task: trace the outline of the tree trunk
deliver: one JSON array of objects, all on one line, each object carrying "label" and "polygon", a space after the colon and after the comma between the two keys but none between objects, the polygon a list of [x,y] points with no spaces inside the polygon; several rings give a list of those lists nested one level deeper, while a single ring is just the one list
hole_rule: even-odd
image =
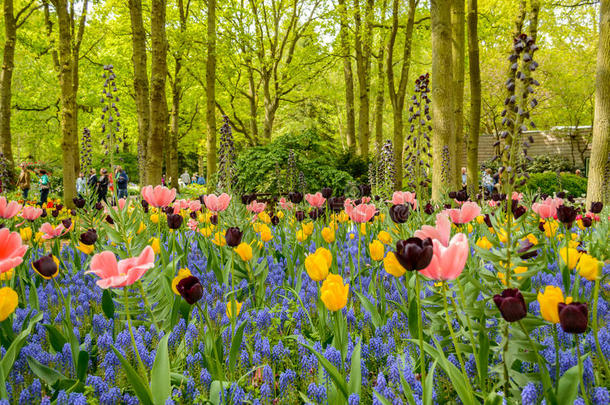
[{"label": "tree trunk", "polygon": [[[72,61],[73,65],[72,72],[73,77],[72,84],[75,101],[75,107],[72,119],[73,120],[72,124],[74,133],[78,134],[78,108],[77,98],[79,87],[79,70],[80,48],[84,34],[88,8],[88,0],[84,1],[79,21],[78,31],[74,33],[75,27],[72,28]],[[80,170],[80,159],[79,140],[78,135],[75,136],[74,158],[74,170],[75,174],[78,174]],[[74,20],[72,20],[72,24],[74,24]],[[108,169],[112,172],[112,168]],[[72,2],[72,7],[75,5]],[[71,19],[75,18],[73,15]],[[115,151],[111,151],[112,154]]]},{"label": "tree trunk", "polygon": [[166,168],[168,176],[172,179],[173,185],[177,190],[179,189],[178,182],[179,173],[178,160],[178,149],[179,127],[180,102],[181,96],[181,80],[180,76],[181,64],[180,58],[175,59],[174,81],[172,84],[172,107],[170,121],[169,148],[168,152],[168,164]]},{"label": "tree trunk", "polygon": [[56,10],[57,14],[59,30],[59,60],[60,66],[59,77],[61,93],[61,120],[62,142],[63,168],[63,197],[64,203],[68,208],[73,208],[73,199],[76,195],[75,183],[76,179],[75,170],[76,163],[73,161],[77,155],[77,132],[74,126],[74,118],[76,107],[76,96],[74,92],[73,73],[74,64],[72,59],[73,55],[72,50],[72,39],[71,30],[72,20],[67,9],[68,4],[66,0],[53,0],[53,4]]},{"label": "tree trunk", "polygon": [[147,183],[154,185],[161,184],[163,157],[163,141],[167,134],[167,103],[165,91],[167,68],[166,56],[167,52],[167,45],[165,28],[166,0],[152,0],[151,9],[151,42],[152,46],[151,73],[150,110],[150,133],[147,144],[147,159],[146,163]]},{"label": "tree trunk", "polygon": [[11,121],[12,75],[14,67],[14,57],[16,42],[16,33],[17,29],[13,9],[13,0],[4,0],[4,15],[5,37],[2,71],[0,81],[1,90],[0,91],[0,150],[3,154],[9,166],[9,171],[12,172],[14,165],[11,141]]},{"label": "tree trunk", "polygon": [[132,61],[134,72],[134,81],[135,101],[138,118],[138,138],[137,142],[138,156],[138,165],[140,185],[144,185],[148,184],[146,173],[147,142],[150,130],[150,114],[149,85],[147,67],[146,34],[144,29],[142,11],[142,4],[141,0],[129,0],[129,5],[132,35]]},{"label": "tree trunk", "polygon": [[354,152],[357,145],[356,138],[355,119],[354,96],[354,86],[351,59],[351,48],[349,40],[349,31],[347,13],[345,0],[338,0],[340,19],[340,40],[343,64],[343,69],[345,84],[346,125],[346,140],[349,151]]},{"label": "tree trunk", "polygon": [[207,134],[207,176],[208,181],[216,171],[217,156],[216,147],[216,128],[215,105],[215,91],[216,69],[216,0],[208,0],[207,31],[207,50],[206,73],[206,112]]},{"label": "tree trunk", "polygon": [[371,44],[371,27],[372,23],[371,18],[374,0],[366,0],[366,4],[364,17],[365,21],[363,27],[360,9],[360,0],[355,0],[355,25],[356,29],[355,36],[356,60],[358,80],[359,100],[359,139],[360,155],[365,158],[368,158],[370,134],[370,66]]},{"label": "tree trunk", "polygon": [[393,57],[395,41],[399,26],[399,0],[394,0],[392,11],[392,28],[388,44],[388,51],[386,67],[387,72],[389,96],[391,101],[393,113],[393,137],[395,168],[395,178],[394,187],[397,191],[402,189],[403,173],[404,137],[403,135],[404,120],[403,117],[404,111],[404,104],[409,73],[412,39],[414,24],[415,13],[418,2],[417,0],[409,0],[409,10],[404,42],[402,64],[398,87],[395,86],[394,67]]},{"label": "tree trunk", "polygon": [[450,149],[450,144],[454,114],[451,101],[453,88],[451,27],[451,0],[431,0],[432,67],[431,81],[432,105],[433,148],[432,195],[433,201],[440,201],[447,186],[453,184],[453,153]]},{"label": "tree trunk", "polygon": [[454,128],[453,133],[455,138],[454,181],[454,189],[461,188],[461,168],[465,167],[466,141],[464,134],[464,115],[463,110],[464,96],[465,44],[464,32],[465,8],[464,0],[454,0],[452,4],[452,53],[453,69],[454,95],[453,99],[454,117]]},{"label": "tree trunk", "polygon": [[251,137],[254,141],[254,145],[257,145],[259,142],[259,134],[257,120],[257,91],[254,78],[254,71],[249,62],[248,64],[248,72],[249,94],[249,98],[248,96],[250,111],[249,122]]},{"label": "tree trunk", "polygon": [[468,38],[469,60],[470,94],[469,136],[468,141],[467,172],[467,184],[468,192],[471,196],[476,194],[479,185],[478,150],[478,146],[480,127],[481,97],[481,85],[479,61],[478,28],[478,7],[477,0],[468,0]]},{"label": "tree trunk", "polygon": [[265,142],[269,142],[271,139],[273,127],[275,116],[278,106],[278,95],[273,96],[270,89],[271,81],[271,71],[264,71],[262,76],[263,84],[264,110],[264,114],[263,137]]},{"label": "tree trunk", "polygon": [[[379,41],[377,61],[377,92],[375,102],[375,139],[376,147],[381,147],[383,140],[383,127],[384,119],[383,115],[384,105],[385,83],[384,81],[385,77],[384,63],[385,37],[385,32],[383,29],[379,34]],[[381,9],[381,23],[385,25],[387,0],[384,0]]]},{"label": "tree trunk", "polygon": [[608,194],[604,187],[604,179],[609,159],[610,145],[610,0],[601,0],[600,29],[597,56],[595,102],[593,129],[593,135],[587,191],[587,209],[591,202],[602,201]]}]

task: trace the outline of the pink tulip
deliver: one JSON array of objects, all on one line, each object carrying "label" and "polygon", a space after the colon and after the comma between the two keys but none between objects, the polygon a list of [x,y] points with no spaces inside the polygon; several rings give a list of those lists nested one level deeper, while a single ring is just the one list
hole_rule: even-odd
[{"label": "pink tulip", "polygon": [[122,211],[125,207],[125,206],[129,204],[127,204],[127,200],[124,198],[122,198],[117,201],[117,203],[118,209]]},{"label": "pink tulip", "polygon": [[42,236],[43,239],[47,240],[62,236],[70,230],[66,228],[61,224],[57,225],[57,227],[53,227],[50,223],[46,222],[42,224],[39,230],[41,232],[45,235]]},{"label": "pink tulip", "polygon": [[500,204],[499,201],[489,200],[488,203],[489,206],[493,208],[497,207]]},{"label": "pink tulip", "polygon": [[197,231],[198,225],[198,221],[194,219],[190,218],[187,224],[190,230],[191,229],[193,231]]},{"label": "pink tulip", "polygon": [[424,269],[420,273],[429,278],[440,281],[453,280],[457,278],[463,270],[469,253],[469,243],[466,235],[462,233],[458,233],[452,238],[447,247],[442,245],[438,240],[433,240],[433,257],[429,265]]},{"label": "pink tulip", "polygon": [[399,191],[395,191],[392,196],[392,201],[391,199],[392,204],[397,205],[402,205],[408,203],[412,205],[413,209],[417,209],[417,202],[416,198],[415,193]]},{"label": "pink tulip", "polygon": [[109,288],[117,288],[132,285],[144,275],[146,271],[154,266],[154,252],[152,246],[147,246],[138,257],[124,259],[117,262],[115,254],[110,251],[105,251],[93,256],[90,266],[90,270],[86,271],[84,274],[93,273],[102,278],[96,282],[99,287],[104,289]]},{"label": "pink tulip", "polygon": [[369,203],[371,201],[371,197],[367,196],[363,196],[365,197],[361,197],[361,203]]},{"label": "pink tulip", "polygon": [[166,207],[173,202],[176,196],[176,189],[172,188],[171,190],[166,187],[158,185],[157,187],[149,186],[143,187],[141,191],[142,198],[148,202],[151,205],[158,208]]},{"label": "pink tulip", "polygon": [[447,246],[450,238],[451,224],[447,215],[442,213],[438,213],[436,217],[436,226],[424,225],[421,230],[417,230],[414,234],[414,236],[423,239],[430,238],[439,241],[443,246]]},{"label": "pink tulip", "polygon": [[293,206],[292,202],[288,201],[287,201],[285,197],[281,197],[279,201],[279,203],[282,209],[290,210],[294,207]]},{"label": "pink tulip", "polygon": [[265,210],[266,207],[266,203],[260,203],[255,200],[254,199],[251,203],[246,206],[247,210],[252,213],[257,214]]},{"label": "pink tulip", "polygon": [[326,199],[322,196],[321,192],[318,192],[314,194],[306,194],[305,197],[306,201],[313,207],[315,208],[319,208],[323,206],[326,201]]},{"label": "pink tulip", "polygon": [[188,202],[188,209],[193,212],[196,212],[201,210],[202,206],[201,202],[198,200],[192,200]]},{"label": "pink tulip", "polygon": [[219,196],[212,194],[207,195],[202,198],[204,198],[204,202],[207,208],[211,211],[216,212],[220,212],[226,210],[231,200],[231,196],[225,193],[224,193]]},{"label": "pink tulip", "polygon": [[4,196],[0,198],[0,218],[7,219],[13,218],[21,209],[22,205],[14,201],[8,202]]},{"label": "pink tulip", "polygon": [[42,209],[37,207],[27,206],[23,207],[23,208],[21,216],[25,219],[31,221],[33,221],[39,218],[42,214]]},{"label": "pink tulip", "polygon": [[516,191],[513,191],[512,194],[512,200],[515,200],[520,202],[523,198],[523,193],[520,193]]},{"label": "pink tulip", "polygon": [[360,204],[350,209],[348,213],[352,221],[359,223],[364,223],[369,221],[376,213],[376,209],[375,205],[371,204]]},{"label": "pink tulip", "polygon": [[563,204],[563,200],[560,198],[554,198],[549,197],[540,203],[536,203],[532,204],[532,210],[538,214],[542,218],[556,217],[557,207]]},{"label": "pink tulip", "polygon": [[12,232],[7,228],[2,228],[0,231],[0,274],[8,271],[14,268],[23,262],[23,256],[27,250],[27,246],[22,244],[22,240],[18,232]]},{"label": "pink tulip", "polygon": [[443,211],[448,214],[452,221],[456,224],[463,224],[467,223],[471,221],[475,218],[481,213],[481,209],[476,202],[466,202],[458,209],[451,209]]}]

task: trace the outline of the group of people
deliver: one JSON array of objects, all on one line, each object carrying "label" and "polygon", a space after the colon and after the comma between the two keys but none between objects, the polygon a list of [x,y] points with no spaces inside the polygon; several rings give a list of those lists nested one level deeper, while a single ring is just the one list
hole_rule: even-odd
[{"label": "group of people", "polygon": [[17,187],[21,190],[23,199],[27,201],[31,187],[31,172],[35,173],[38,177],[38,182],[40,190],[40,198],[39,205],[46,203],[50,190],[50,183],[48,174],[46,170],[42,169],[37,170],[29,168],[26,163],[20,163],[20,173],[17,182]]},{"label": "group of people", "polygon": [[102,201],[107,202],[107,196],[109,190],[113,191],[114,183],[115,178],[116,180],[117,198],[127,198],[128,194],[127,185],[128,187],[129,178],[126,172],[121,166],[117,166],[114,175],[114,179],[108,172],[105,168],[101,168],[99,172],[99,177],[96,169],[90,169],[89,176],[86,180],[84,173],[80,172],[76,182],[76,188],[78,196],[82,198],[87,194],[87,189],[96,194],[98,203]]},{"label": "group of people", "polygon": [[199,175],[195,173],[191,176],[185,168],[185,172],[181,175],[179,179],[182,184],[180,185],[185,186],[191,184],[205,185],[205,178],[201,175]]},{"label": "group of people", "polygon": [[[501,179],[500,172],[493,173],[492,169],[487,168],[483,171],[481,179],[481,183],[486,195],[489,196],[495,192],[493,191],[500,191]],[[462,167],[461,172],[462,187],[466,189],[467,183],[467,169],[464,167]]]}]

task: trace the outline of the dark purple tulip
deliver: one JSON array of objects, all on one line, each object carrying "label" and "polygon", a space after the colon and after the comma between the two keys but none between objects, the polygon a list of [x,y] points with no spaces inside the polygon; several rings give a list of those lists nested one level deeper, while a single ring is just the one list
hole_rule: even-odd
[{"label": "dark purple tulip", "polygon": [[492,299],[500,311],[503,318],[508,322],[515,322],[524,318],[527,313],[527,308],[522,293],[517,289],[505,289],[501,295],[497,294]]},{"label": "dark purple tulip", "polygon": [[163,208],[163,212],[167,215],[174,214],[174,208],[170,206],[168,206]]},{"label": "dark purple tulip", "polygon": [[194,276],[189,276],[179,281],[177,285],[176,284],[176,289],[185,300],[188,304],[193,305],[202,298],[203,294],[203,288],[198,278]]},{"label": "dark purple tulip", "polygon": [[225,235],[225,239],[226,241],[228,246],[233,247],[237,247],[241,242],[243,233],[242,232],[238,227],[229,227],[226,231]]},{"label": "dark purple tulip", "polygon": [[421,270],[425,268],[429,265],[433,255],[433,244],[431,238],[422,239],[415,237],[397,241],[395,254],[398,261],[405,269],[410,271]]},{"label": "dark purple tulip", "polygon": [[44,209],[43,208],[41,216],[42,218],[47,217],[47,211]]},{"label": "dark purple tulip", "polygon": [[328,187],[325,187],[321,189],[321,193],[323,197],[327,199],[331,197],[333,191],[332,188]]},{"label": "dark purple tulip", "polygon": [[603,203],[601,202],[592,202],[591,204],[590,211],[593,213],[597,214],[601,212],[603,208]]},{"label": "dark purple tulip", "polygon": [[562,192],[558,192],[557,195],[558,198],[563,198],[561,199],[565,198],[566,195],[565,192],[561,191]]},{"label": "dark purple tulip", "polygon": [[295,215],[296,219],[300,222],[304,220],[305,219],[305,215],[304,211],[299,211],[301,210],[297,211],[296,210]]},{"label": "dark purple tulip", "polygon": [[40,274],[43,278],[49,279],[56,276],[59,270],[58,266],[54,259],[52,254],[48,254],[50,255],[43,256],[39,259],[33,262],[32,261],[32,266],[36,272]]},{"label": "dark purple tulip", "polygon": [[409,214],[409,209],[407,205],[399,204],[395,204],[397,205],[392,205],[389,210],[389,214],[393,222],[398,223],[403,223],[407,221]]},{"label": "dark purple tulip", "polygon": [[560,324],[565,333],[580,334],[586,331],[588,323],[588,308],[587,303],[573,302],[569,304],[558,303],[558,308]]},{"label": "dark purple tulip", "polygon": [[244,205],[248,205],[249,204],[256,199],[256,194],[252,193],[253,194],[245,194],[241,196],[241,201]]},{"label": "dark purple tulip", "polygon": [[371,192],[371,186],[367,184],[361,184],[358,186],[359,192],[361,197],[368,196],[370,196]]},{"label": "dark purple tulip", "polygon": [[293,203],[296,204],[300,203],[303,199],[303,194],[297,191],[292,191],[294,192],[289,192],[288,195],[289,200]]},{"label": "dark purple tulip", "polygon": [[431,203],[427,203],[425,207],[424,206],[424,211],[427,215],[431,215],[434,211],[434,208]]},{"label": "dark purple tulip", "polygon": [[95,229],[90,229],[80,235],[79,240],[81,242],[86,245],[92,245],[97,241],[98,237],[97,233]]},{"label": "dark purple tulip", "polygon": [[336,213],[341,212],[344,208],[345,197],[341,196],[337,197],[330,197],[328,200],[328,204],[331,210]]},{"label": "dark purple tulip", "polygon": [[149,209],[149,204],[146,200],[142,199],[141,204],[145,213],[148,213]]},{"label": "dark purple tulip", "polygon": [[197,211],[191,211],[189,214],[190,218],[193,219],[197,219]]},{"label": "dark purple tulip", "polygon": [[454,191],[451,191],[448,193],[448,197],[452,199],[455,199],[457,195],[458,194]]},{"label": "dark purple tulip", "polygon": [[543,221],[540,221],[538,224],[538,228],[541,232],[545,232],[544,225],[547,222]]},{"label": "dark purple tulip", "polygon": [[82,208],[84,207],[86,202],[85,199],[81,198],[74,198],[73,201],[76,207],[78,208]]},{"label": "dark purple tulip", "polygon": [[55,209],[51,212],[53,213],[51,213],[54,218],[58,217],[59,213],[59,210],[57,209]]},{"label": "dark purple tulip", "polygon": [[564,205],[560,205],[557,209],[557,219],[561,222],[565,224],[569,227],[574,221],[577,215],[576,211],[573,207]]},{"label": "dark purple tulip", "polygon": [[467,191],[465,190],[459,190],[456,194],[456,195],[455,199],[458,201],[463,202],[467,201],[469,197]]},{"label": "dark purple tulip", "polygon": [[168,227],[171,229],[177,229],[181,226],[183,221],[183,217],[181,215],[170,213],[172,214],[167,214],[167,219]]},{"label": "dark purple tulip", "polygon": [[279,224],[280,220],[278,216],[276,215],[274,215],[271,217],[271,221],[272,225],[277,226]]},{"label": "dark purple tulip", "polygon": [[98,211],[103,209],[103,204],[101,202],[97,202],[99,203],[96,203],[95,207]]},{"label": "dark purple tulip", "polygon": [[114,223],[114,221],[110,215],[107,215],[105,219],[109,224],[113,225]]},{"label": "dark purple tulip", "polygon": [[64,228],[68,229],[72,226],[72,222],[71,218],[66,218],[61,221]]},{"label": "dark purple tulip", "polygon": [[61,204],[57,204],[55,208],[59,211],[61,211],[62,210],[64,206]]},{"label": "dark purple tulip", "polygon": [[536,248],[534,244],[532,243],[527,239],[520,241],[520,246],[517,252],[519,253],[520,257],[524,260],[526,260],[530,258],[536,257],[538,253]]},{"label": "dark purple tulip", "polygon": [[210,216],[210,223],[213,225],[217,225],[218,223],[218,215],[215,214]]},{"label": "dark purple tulip", "polygon": [[517,219],[524,215],[526,213],[526,209],[524,206],[518,205],[516,207],[513,203],[514,208],[513,209],[513,215],[515,219]]},{"label": "dark purple tulip", "polygon": [[490,216],[489,214],[485,214],[484,217],[484,221],[486,225],[488,228],[492,228],[493,227]]},{"label": "dark purple tulip", "polygon": [[591,227],[592,223],[592,219],[590,217],[586,216],[584,218],[583,216],[581,220],[583,225],[586,228]]}]

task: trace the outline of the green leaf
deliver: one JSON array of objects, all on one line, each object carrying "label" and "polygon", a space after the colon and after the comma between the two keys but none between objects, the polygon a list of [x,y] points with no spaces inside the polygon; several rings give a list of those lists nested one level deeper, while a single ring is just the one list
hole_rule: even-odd
[{"label": "green leaf", "polygon": [[114,318],[115,308],[114,301],[113,301],[111,292],[107,289],[103,289],[102,302],[102,309],[107,319],[112,319]]},{"label": "green leaf", "polygon": [[244,321],[236,330],[232,340],[230,349],[229,358],[229,370],[233,376],[237,359],[240,351],[240,347],[243,340],[243,335],[244,329],[247,323]]},{"label": "green leaf", "polygon": [[333,364],[330,363],[323,355],[319,353],[310,345],[298,341],[296,342],[305,347],[311,351],[318,359],[318,360],[326,370],[333,381],[337,387],[343,395],[343,401],[346,401],[349,396],[347,386],[345,379]]},{"label": "green leaf", "polygon": [[55,326],[48,324],[43,325],[47,330],[48,334],[50,343],[55,352],[62,352],[64,346],[68,341],[63,335]]},{"label": "green leaf", "polygon": [[437,361],[435,360],[432,366],[428,371],[425,382],[426,386],[426,394],[424,400],[424,404],[427,405],[432,405],[432,391],[431,387],[433,387],[434,381],[434,371],[437,364]]},{"label": "green leaf", "polygon": [[360,340],[357,345],[354,349],[352,353],[351,363],[350,370],[350,379],[348,383],[348,391],[349,395],[354,394],[360,396],[362,379],[361,376],[361,345],[362,341]]},{"label": "green leaf", "polygon": [[4,356],[0,362],[0,366],[2,369],[2,374],[7,378],[19,353],[21,349],[25,343],[27,338],[30,334],[35,324],[39,322],[43,318],[43,314],[44,313],[40,312],[32,318],[28,324],[17,336],[13,341],[7,350]]},{"label": "green leaf", "polygon": [[131,385],[136,395],[141,402],[145,405],[153,405],[152,395],[148,386],[147,381],[144,381],[142,376],[136,371],[128,360],[113,346],[111,347],[119,359],[122,365],[126,375],[128,381]]},{"label": "green leaf", "polygon": [[409,330],[412,336],[418,336],[419,332],[419,327],[421,316],[418,312],[417,307],[417,303],[416,298],[414,293],[411,299],[409,304],[408,313],[408,322]]},{"label": "green leaf", "polygon": [[365,296],[358,291],[354,290],[353,292],[357,295],[361,303],[364,307],[371,315],[371,320],[375,328],[376,329],[382,326],[382,318],[378,311],[376,306]]},{"label": "green leaf", "polygon": [[32,357],[28,356],[27,361],[30,368],[34,373],[38,377],[45,382],[48,386],[53,386],[59,381],[67,379],[64,375],[51,368],[40,363]]},{"label": "green leaf", "polygon": [[159,342],[154,362],[151,373],[151,388],[153,401],[155,405],[164,405],[167,399],[171,394],[170,368],[168,350],[168,342],[169,334],[166,334]]},{"label": "green leaf", "polygon": [[[228,398],[224,398],[224,389],[228,388],[229,382],[216,380],[211,383],[210,387],[209,396],[209,401],[214,405],[228,404],[230,402]],[[222,394],[222,399],[221,397]]]},{"label": "green leaf", "polygon": [[560,379],[558,385],[558,389],[557,396],[561,401],[563,403],[573,403],[577,396],[578,392],[580,376],[579,375],[578,365],[571,368],[564,373]]},{"label": "green leaf", "polygon": [[487,397],[484,402],[484,405],[498,405],[502,404],[504,398],[500,395],[494,392],[491,392]]},{"label": "green leaf", "polygon": [[81,350],[79,353],[76,374],[77,378],[81,381],[84,382],[86,377],[88,366],[89,357],[89,353],[87,351]]},{"label": "green leaf", "polygon": [[378,400],[384,405],[392,405],[392,402],[391,402],[378,392],[374,390],[373,391],[373,392]]}]

